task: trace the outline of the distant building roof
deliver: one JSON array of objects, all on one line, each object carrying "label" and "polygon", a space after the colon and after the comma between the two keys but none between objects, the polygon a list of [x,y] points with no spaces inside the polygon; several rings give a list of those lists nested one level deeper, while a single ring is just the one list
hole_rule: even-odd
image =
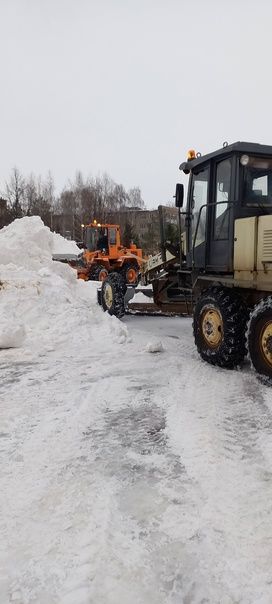
[{"label": "distant building roof", "polygon": [[123,210],[120,211],[144,211],[143,208],[136,206],[124,206]]}]

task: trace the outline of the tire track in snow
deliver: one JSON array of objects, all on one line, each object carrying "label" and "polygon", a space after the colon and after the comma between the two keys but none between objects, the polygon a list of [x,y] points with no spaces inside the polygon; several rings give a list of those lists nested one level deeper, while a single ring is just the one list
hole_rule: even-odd
[{"label": "tire track in snow", "polygon": [[[272,598],[270,558],[272,554],[272,532],[270,523],[272,486],[271,469],[262,453],[260,439],[271,438],[272,426],[272,416],[264,401],[267,390],[262,388],[254,375],[246,370],[230,372],[210,367],[197,359],[193,366],[187,366],[185,358],[180,380],[175,380],[175,394],[181,405],[174,404],[167,415],[168,432],[175,451],[179,451],[189,475],[196,481],[201,490],[199,501],[200,524],[199,563],[208,580],[209,589],[205,596],[212,602],[220,602],[220,593],[229,594],[230,602],[269,602]],[[258,598],[263,592],[271,594],[263,600]]]},{"label": "tire track in snow", "polygon": [[[188,503],[186,494],[188,478],[177,456],[169,451],[165,434],[165,422],[163,410],[153,400],[157,397],[156,388],[145,389],[141,387],[135,393],[135,386],[130,386],[134,391],[134,398],[117,409],[105,408],[104,425],[99,431],[89,428],[86,435],[98,453],[97,462],[107,481],[113,474],[117,479],[120,487],[117,496],[118,508],[126,527],[126,536],[133,546],[140,547],[141,553],[140,563],[131,565],[130,552],[128,554],[129,573],[124,558],[119,559],[119,580],[116,593],[110,593],[116,566],[114,559],[107,546],[99,562],[92,593],[101,604],[130,601],[130,591],[134,592],[134,602],[172,602],[183,586],[177,556],[180,545],[174,535],[178,518],[183,533],[189,538],[194,538],[194,504],[192,494]],[[191,520],[189,527],[185,517],[185,510],[189,504]]]},{"label": "tire track in snow", "polygon": [[[18,604],[146,604],[218,604],[270,604],[271,516],[271,454],[270,441],[271,413],[267,392],[246,369],[242,372],[230,372],[210,367],[200,361],[194,350],[190,322],[182,320],[128,320],[135,341],[126,346],[120,368],[120,359],[113,349],[88,355],[81,342],[73,352],[64,348],[41,359],[41,364],[25,372],[11,388],[11,400],[6,411],[8,439],[3,439],[6,458],[11,457],[3,479],[6,532],[9,536],[8,577],[3,587],[8,598],[2,604],[12,601]],[[162,339],[166,352],[156,356],[143,353],[144,345],[153,334]]]}]

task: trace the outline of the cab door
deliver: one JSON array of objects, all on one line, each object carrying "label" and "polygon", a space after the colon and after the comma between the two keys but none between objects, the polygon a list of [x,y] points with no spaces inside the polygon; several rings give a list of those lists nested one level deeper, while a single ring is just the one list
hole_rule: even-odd
[{"label": "cab door", "polygon": [[118,248],[117,250],[118,244],[118,239],[117,234],[118,236],[117,228],[114,226],[109,226],[108,229],[108,236],[109,254],[110,258],[115,259],[118,257]]},{"label": "cab door", "polygon": [[234,180],[233,176],[234,164],[233,157],[229,157],[222,160],[215,162],[213,168],[213,193],[211,196],[211,203],[208,209],[209,233],[209,240],[207,244],[207,270],[214,272],[230,272],[232,269],[233,247],[233,213],[234,191]]},{"label": "cab door", "polygon": [[209,195],[210,166],[206,165],[199,170],[194,172],[191,176],[189,194],[189,207],[187,208],[188,214],[187,247],[188,251],[187,258],[187,263],[189,267],[203,268],[204,269],[206,265],[206,244],[207,222],[207,207]]}]

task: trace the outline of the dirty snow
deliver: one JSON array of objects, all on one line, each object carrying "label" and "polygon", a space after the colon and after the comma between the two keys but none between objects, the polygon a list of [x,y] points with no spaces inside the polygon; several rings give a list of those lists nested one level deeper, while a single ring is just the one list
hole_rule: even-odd
[{"label": "dirty snow", "polygon": [[[38,223],[30,229],[19,223],[10,226],[10,237],[20,237],[22,246],[21,264],[7,258],[7,248],[14,249],[0,230],[0,250],[8,261],[0,267],[0,279],[4,284],[0,292],[0,311],[7,308],[25,328],[25,339],[19,347],[0,350],[1,373],[0,396],[1,426],[0,437],[1,477],[0,487],[0,604],[270,604],[272,600],[272,524],[271,519],[272,481],[272,390],[260,383],[246,362],[242,370],[228,371],[209,366],[200,359],[193,345],[191,319],[127,316],[121,321],[104,314],[96,304],[96,285],[77,281],[71,268],[51,261],[51,235]],[[164,354],[146,354],[149,342],[161,342]],[[28,247],[23,237],[30,237]]]}]

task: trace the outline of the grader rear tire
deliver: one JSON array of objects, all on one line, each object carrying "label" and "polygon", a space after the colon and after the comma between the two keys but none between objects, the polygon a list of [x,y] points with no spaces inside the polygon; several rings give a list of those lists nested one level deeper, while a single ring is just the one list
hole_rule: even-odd
[{"label": "grader rear tire", "polygon": [[101,302],[103,310],[108,312],[111,315],[121,318],[125,313],[125,304],[124,297],[125,295],[124,280],[122,275],[115,272],[111,272],[108,276],[102,283],[101,296]]},{"label": "grader rear tire", "polygon": [[246,342],[245,333],[248,314],[247,309],[242,299],[234,292],[227,288],[211,287],[202,294],[195,307],[193,324],[195,343],[199,353],[204,360],[211,364],[231,369],[240,364],[243,360],[246,353]]},{"label": "grader rear tire", "polygon": [[248,348],[251,361],[256,371],[260,374],[267,377],[272,378],[272,297],[270,297],[256,306],[251,316],[248,334]]}]

